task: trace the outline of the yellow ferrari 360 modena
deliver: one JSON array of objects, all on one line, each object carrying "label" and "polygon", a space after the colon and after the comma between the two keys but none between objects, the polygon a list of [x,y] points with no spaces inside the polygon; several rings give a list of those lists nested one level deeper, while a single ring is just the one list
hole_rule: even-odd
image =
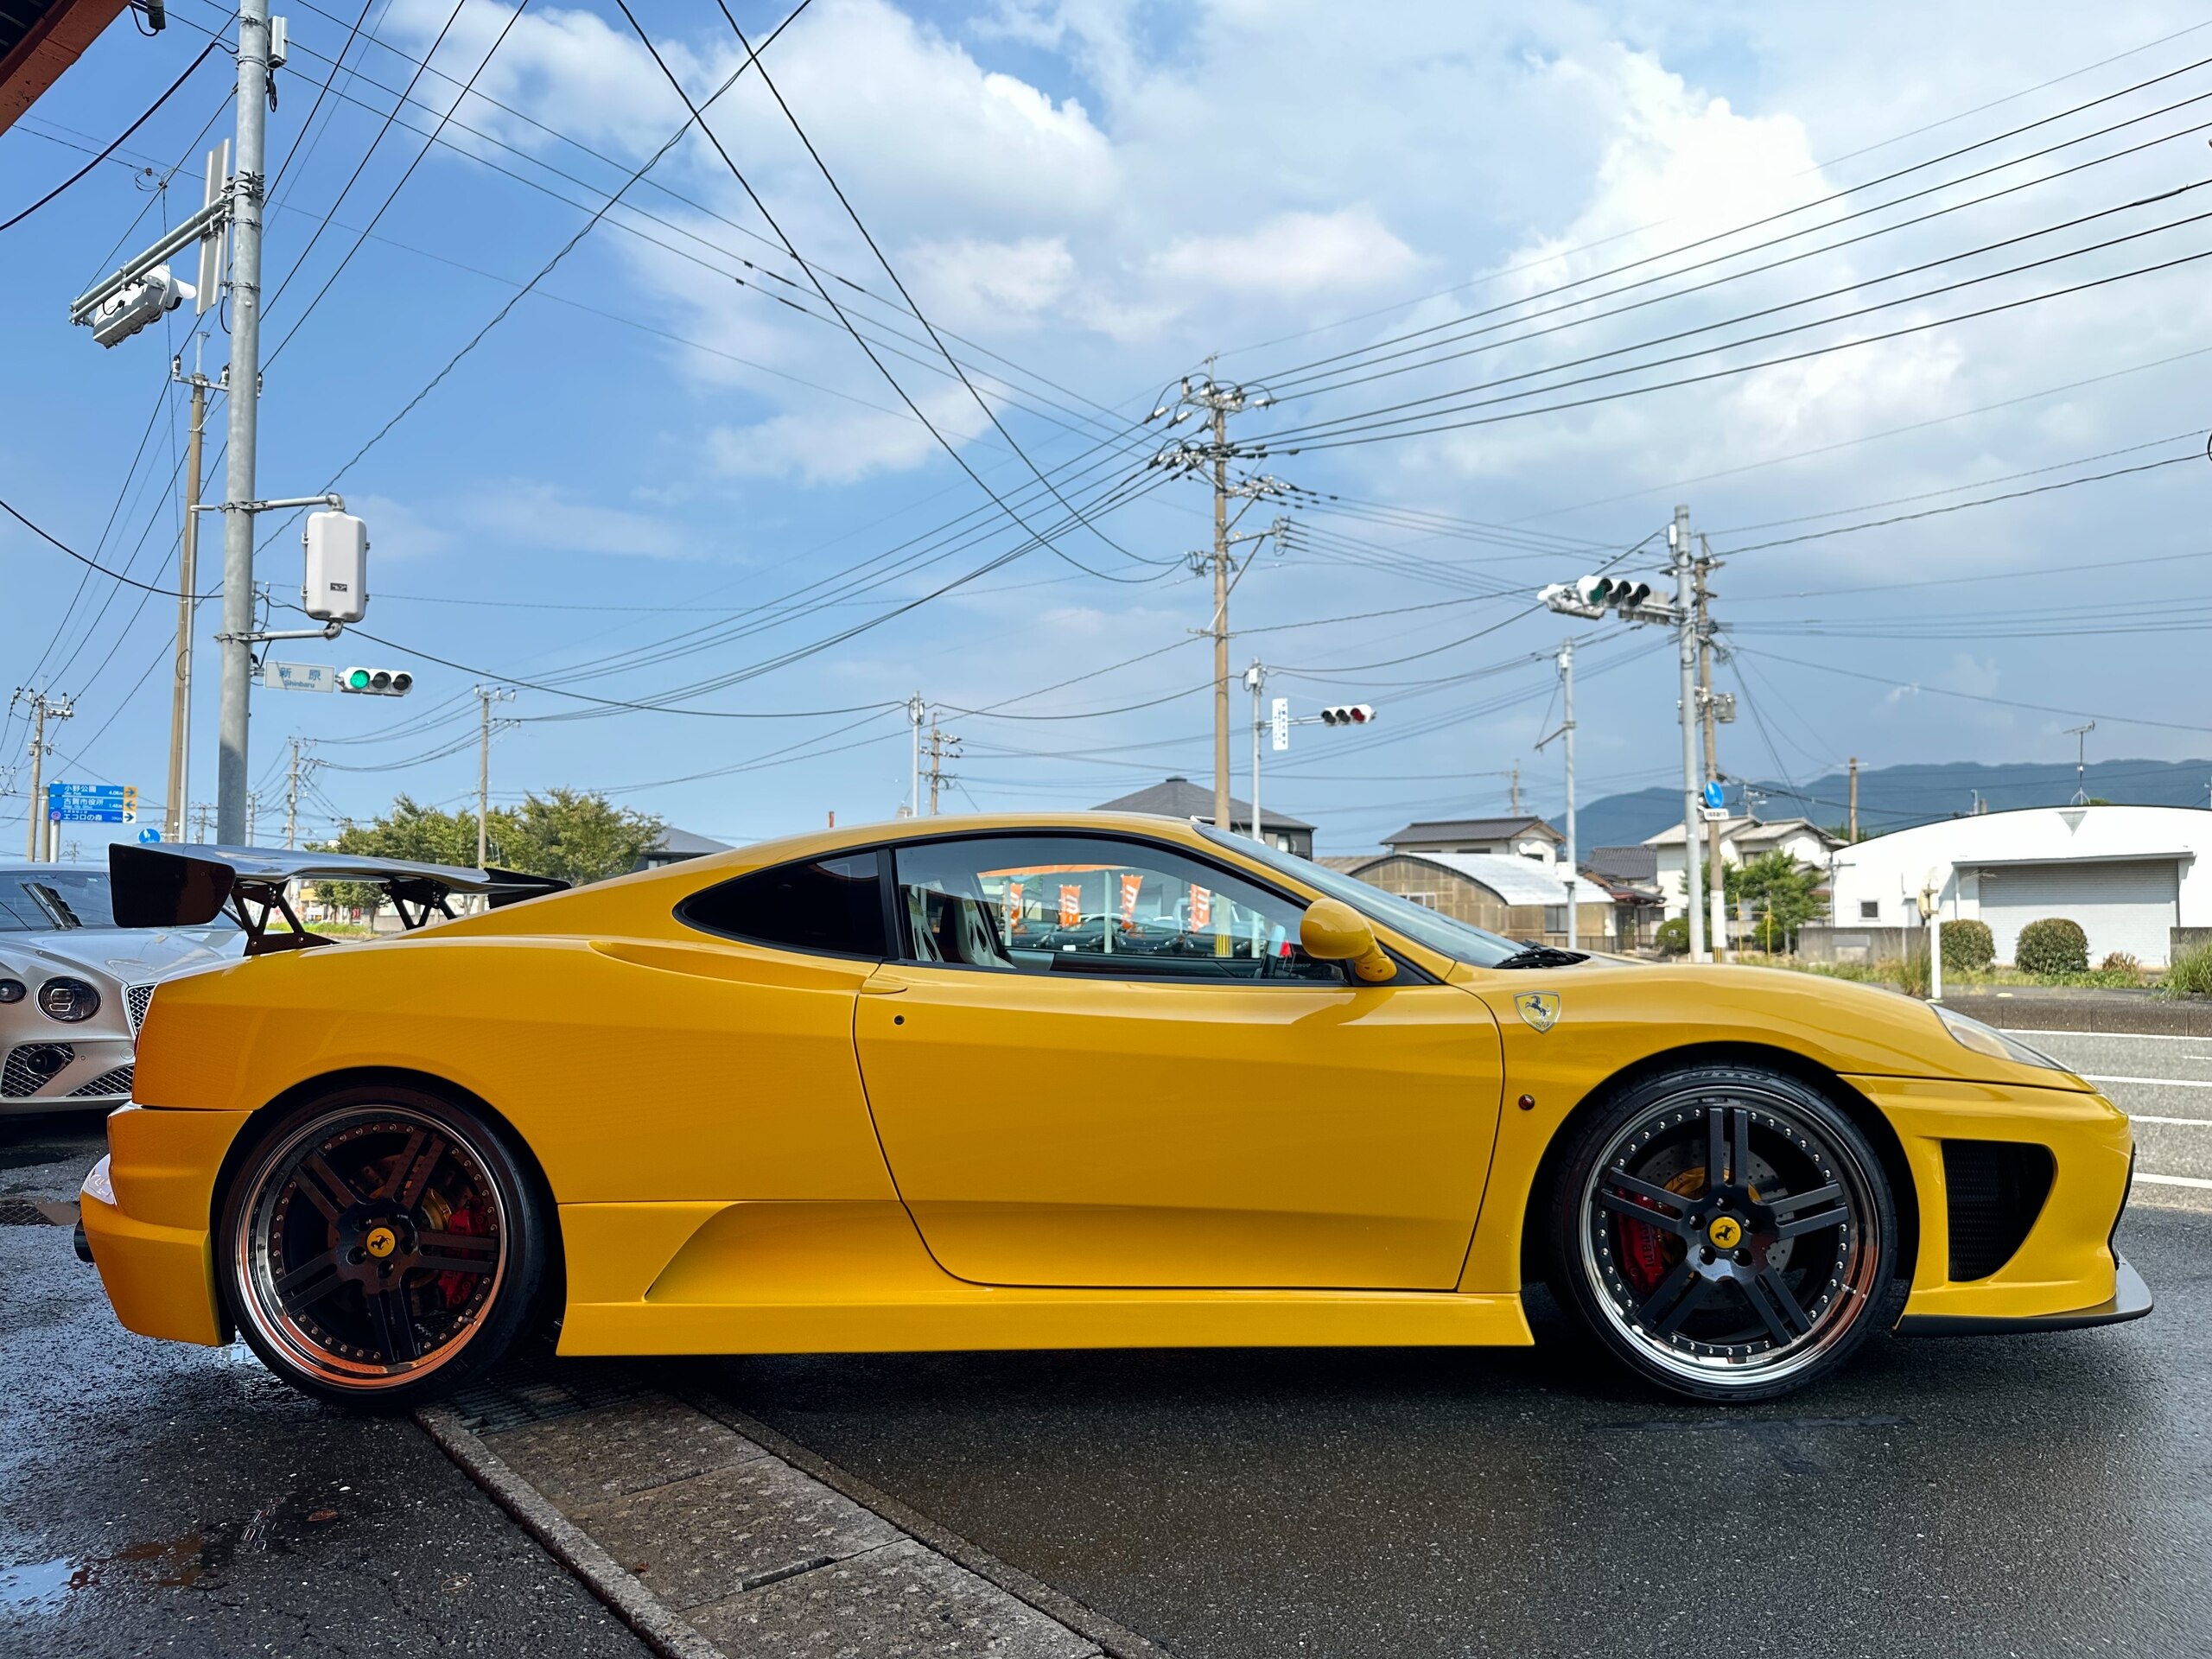
[{"label": "yellow ferrari 360 modena", "polygon": [[[397,1406],[453,1388],[554,1320],[564,1355],[626,1355],[1262,1344],[1528,1344],[1523,1289],[1540,1278],[1601,1347],[1652,1384],[1706,1400],[1763,1400],[1829,1374],[1874,1333],[2007,1332],[2109,1324],[2149,1312],[2149,1292],[2110,1243],[2132,1178],[2128,1120],[2087,1083],[2006,1033],[1891,993],[1790,972],[1607,960],[1502,939],[1292,855],[1179,820],[1086,815],[936,818],[793,838],[566,892],[530,878],[309,853],[118,845],[111,860],[118,919],[187,925],[230,908],[251,940],[244,960],[162,984],[143,1024],[132,1103],[109,1119],[110,1153],[84,1184],[82,1236],[122,1323],[147,1336],[215,1344],[239,1332],[273,1371],[326,1400]],[[287,894],[316,880],[379,881],[416,931],[374,943],[329,944],[301,927]],[[451,895],[474,892],[491,907],[444,920]]]}]

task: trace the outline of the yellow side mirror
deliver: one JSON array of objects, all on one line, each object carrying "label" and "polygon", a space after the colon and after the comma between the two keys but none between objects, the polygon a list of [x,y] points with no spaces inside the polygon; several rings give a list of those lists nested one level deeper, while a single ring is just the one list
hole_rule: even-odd
[{"label": "yellow side mirror", "polygon": [[1306,955],[1315,960],[1349,962],[1355,977],[1365,983],[1383,983],[1395,977],[1396,963],[1378,944],[1370,922],[1352,907],[1338,900],[1325,898],[1315,901],[1305,912],[1300,922],[1300,942]]}]

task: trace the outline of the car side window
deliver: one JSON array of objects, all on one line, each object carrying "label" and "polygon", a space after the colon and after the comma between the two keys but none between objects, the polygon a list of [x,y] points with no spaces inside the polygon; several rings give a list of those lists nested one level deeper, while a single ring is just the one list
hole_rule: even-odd
[{"label": "car side window", "polygon": [[1236,982],[1293,981],[1343,982],[1339,966],[1307,958],[1298,943],[1301,906],[1205,861],[1147,842],[1075,835],[1016,835],[913,843],[894,848],[896,908],[907,932],[909,959],[1001,971]]},{"label": "car side window", "polygon": [[881,959],[887,955],[878,852],[869,852],[791,862],[752,872],[693,894],[677,907],[678,920],[702,931],[799,951]]}]

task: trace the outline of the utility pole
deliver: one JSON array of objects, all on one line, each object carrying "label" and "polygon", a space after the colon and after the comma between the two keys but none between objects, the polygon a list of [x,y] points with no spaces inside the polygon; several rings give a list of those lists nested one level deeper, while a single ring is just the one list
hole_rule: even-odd
[{"label": "utility pole", "polygon": [[194,826],[193,840],[196,843],[206,842],[212,817],[212,809],[207,803],[200,803],[194,805],[191,810]]},{"label": "utility pole", "polygon": [[249,791],[246,799],[246,811],[245,840],[243,845],[252,846],[256,833],[260,799],[257,792]]},{"label": "utility pole", "polygon": [[1267,671],[1259,659],[1255,658],[1246,671],[1244,680],[1252,697],[1251,743],[1251,785],[1249,830],[1253,839],[1267,845],[1262,826],[1261,799],[1262,710],[1262,700]]},{"label": "utility pole", "polygon": [[[183,519],[180,539],[179,601],[168,786],[163,827],[164,841],[182,842],[188,801],[194,636],[197,607],[197,556],[207,392],[213,385],[202,372],[206,330],[196,327],[193,337],[194,369],[188,378],[182,374],[181,355],[172,362],[172,379],[182,378],[191,388]],[[219,224],[201,241],[200,277],[195,301],[195,319],[218,303],[224,233]],[[227,142],[207,156],[203,189],[203,213],[220,201],[229,176],[229,146]]]},{"label": "utility pole", "polygon": [[1847,828],[1847,840],[1853,845],[1859,841],[1858,798],[1859,794],[1859,759],[1853,755],[1848,760],[1848,809]]},{"label": "utility pole", "polygon": [[[182,841],[189,785],[189,742],[197,572],[197,550],[207,396],[210,383],[200,371],[199,358],[205,335],[194,335],[195,370],[188,378],[191,392],[185,480],[185,509],[180,539],[179,595],[167,798],[162,830],[165,841]],[[210,156],[211,181],[216,157]]]},{"label": "utility pole", "polygon": [[930,722],[929,816],[938,816],[941,785],[957,780],[957,776],[944,771],[943,764],[946,758],[957,759],[960,739],[956,736],[949,736],[942,732],[933,715]]},{"label": "utility pole", "polygon": [[1669,533],[1676,589],[1676,624],[1679,666],[1683,801],[1685,899],[1691,960],[1697,962],[1711,961],[1705,932],[1702,872],[1697,849],[1700,810],[1697,687],[1698,633],[1695,575],[1688,507],[1678,505]]},{"label": "utility pole", "polygon": [[219,842],[235,845],[245,830],[248,785],[248,724],[254,619],[253,551],[256,479],[264,158],[270,35],[268,0],[239,0],[236,105],[236,166],[231,201],[233,247],[231,291],[222,629],[219,679],[219,737],[216,827]]},{"label": "utility pole", "polygon": [[512,701],[516,695],[512,688],[478,685],[473,690],[480,702],[479,807],[477,817],[477,865],[480,869],[488,868],[488,759],[493,725],[491,709],[495,702]]},{"label": "utility pole", "polygon": [[288,776],[284,825],[284,845],[289,849],[296,849],[298,794],[302,776],[302,740],[295,734],[290,740],[290,758]]},{"label": "utility pole", "polygon": [[[1696,608],[1695,623],[1698,643],[1698,702],[1702,732],[1705,779],[1709,782],[1719,780],[1720,774],[1717,758],[1716,703],[1712,687],[1713,637],[1709,610],[1709,574],[1717,563],[1701,541],[1701,554],[1694,567]],[[1707,821],[1707,897],[1710,916],[1708,942],[1714,953],[1724,961],[1733,959],[1726,924],[1722,824],[1716,819]]]},{"label": "utility pole", "polygon": [[[1197,411],[1207,419],[1208,440],[1160,451],[1149,463],[1210,477],[1213,493],[1213,544],[1211,553],[1191,555],[1192,568],[1211,572],[1214,601],[1211,625],[1198,632],[1212,639],[1214,649],[1214,823],[1226,832],[1230,816],[1230,734],[1228,603],[1235,582],[1249,566],[1249,556],[1240,568],[1233,551],[1239,543],[1275,537],[1280,549],[1289,522],[1279,517],[1267,531],[1239,533],[1228,507],[1232,498],[1250,501],[1288,493],[1288,487],[1270,476],[1230,480],[1229,461],[1265,455],[1264,448],[1239,448],[1229,442],[1228,416],[1272,404],[1272,397],[1213,379],[1211,358],[1205,377],[1183,379],[1178,403],[1155,410],[1150,420],[1176,410],[1172,424]],[[1221,934],[1217,941],[1225,950],[1228,936]]]},{"label": "utility pole", "polygon": [[[32,717],[32,731],[29,752],[30,762],[29,803],[27,823],[27,858],[32,861],[41,861],[42,848],[50,856],[52,836],[43,801],[43,758],[52,751],[44,736],[48,720],[67,720],[74,715],[71,699],[51,700],[43,691],[27,694]],[[19,690],[16,695],[20,699],[27,695]]]},{"label": "utility pole", "polygon": [[1539,751],[1556,737],[1563,739],[1565,776],[1566,943],[1567,950],[1579,950],[1579,912],[1577,883],[1579,859],[1576,807],[1573,693],[1573,642],[1571,637],[1562,642],[1557,659],[1562,683],[1563,713],[1562,726],[1537,742]]},{"label": "utility pole", "polygon": [[912,748],[912,773],[910,792],[902,817],[919,817],[921,797],[921,732],[927,708],[918,690],[908,701],[906,707],[911,729]]}]

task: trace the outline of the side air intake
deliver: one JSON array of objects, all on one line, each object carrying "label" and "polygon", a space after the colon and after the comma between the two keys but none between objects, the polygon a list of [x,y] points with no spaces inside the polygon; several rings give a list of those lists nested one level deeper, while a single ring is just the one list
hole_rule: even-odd
[{"label": "side air intake", "polygon": [[1942,1143],[1949,1221],[1949,1278],[1956,1283],[1984,1279],[1996,1274],[2012,1259],[2031,1230],[2048,1197],[2055,1173],[2055,1160],[2049,1148],[2038,1143],[1947,1140]]}]

